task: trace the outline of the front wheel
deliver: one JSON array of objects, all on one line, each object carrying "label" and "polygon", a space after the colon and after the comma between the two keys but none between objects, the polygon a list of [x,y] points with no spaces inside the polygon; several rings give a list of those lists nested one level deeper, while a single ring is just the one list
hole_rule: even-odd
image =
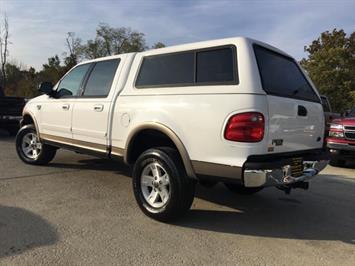
[{"label": "front wheel", "polygon": [[194,197],[195,185],[194,180],[188,178],[178,153],[176,150],[169,147],[159,147],[161,148],[150,149],[141,154],[134,165],[132,182],[133,182],[134,195],[139,206],[146,215],[158,221],[167,222],[177,219],[190,209]]},{"label": "front wheel", "polygon": [[263,187],[246,187],[242,185],[238,184],[228,183],[224,183],[227,188],[231,191],[238,194],[245,195],[251,195],[256,193],[263,189]]},{"label": "front wheel", "polygon": [[16,150],[19,157],[22,161],[28,164],[39,165],[44,165],[49,163],[54,157],[56,153],[56,148],[42,143],[41,142],[33,125],[27,125],[19,129],[21,130],[17,133],[16,140]]}]

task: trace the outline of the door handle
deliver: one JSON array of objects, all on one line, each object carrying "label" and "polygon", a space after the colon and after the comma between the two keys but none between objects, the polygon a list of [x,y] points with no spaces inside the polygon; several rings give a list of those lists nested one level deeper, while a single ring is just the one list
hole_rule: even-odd
[{"label": "door handle", "polygon": [[69,110],[70,106],[69,104],[64,104],[63,106],[62,104],[62,109],[65,110]]},{"label": "door handle", "polygon": [[100,104],[98,105],[94,105],[94,111],[99,112],[103,111],[104,107],[104,106]]},{"label": "door handle", "polygon": [[300,105],[298,107],[298,116],[307,116],[307,110],[304,106]]}]

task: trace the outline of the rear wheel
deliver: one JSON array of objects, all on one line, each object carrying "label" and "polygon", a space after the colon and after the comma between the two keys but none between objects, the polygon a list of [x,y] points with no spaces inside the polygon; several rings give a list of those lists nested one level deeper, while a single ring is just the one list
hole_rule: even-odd
[{"label": "rear wheel", "polygon": [[16,137],[16,150],[21,160],[28,164],[40,165],[44,165],[49,163],[54,157],[56,153],[56,148],[42,143],[41,142],[33,125],[28,125],[21,128]]},{"label": "rear wheel", "polygon": [[246,187],[242,185],[238,184],[228,183],[224,183],[225,186],[231,191],[238,194],[245,195],[251,195],[256,193],[263,189],[263,187]]},{"label": "rear wheel", "polygon": [[141,154],[134,165],[132,182],[133,182],[134,195],[139,206],[146,215],[156,220],[167,222],[178,218],[190,209],[194,197],[195,185],[194,180],[188,178],[178,153],[176,150],[169,147],[159,147],[161,148],[150,149]]},{"label": "rear wheel", "polygon": [[345,166],[346,162],[345,160],[337,159],[332,159],[329,164],[332,166],[338,167],[342,167]]}]

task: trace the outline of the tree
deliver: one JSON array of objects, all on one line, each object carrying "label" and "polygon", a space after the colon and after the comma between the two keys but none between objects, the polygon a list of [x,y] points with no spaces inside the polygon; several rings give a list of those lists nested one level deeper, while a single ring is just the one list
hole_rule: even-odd
[{"label": "tree", "polygon": [[64,57],[65,72],[67,71],[76,65],[80,59],[81,39],[76,37],[75,33],[73,32],[69,32],[67,33],[66,42],[66,46],[68,50],[69,53],[64,53]]},{"label": "tree", "polygon": [[59,59],[58,55],[53,56],[55,57],[48,58],[48,62],[47,64],[43,64],[43,68],[42,69],[38,74],[38,76],[39,80],[44,81],[48,81],[54,83],[56,83],[61,77],[61,76],[65,74],[65,70],[61,63],[60,59]]},{"label": "tree", "polygon": [[320,37],[312,42],[309,46],[304,47],[305,51],[309,53],[308,58],[301,59],[301,64],[306,70],[320,92],[328,97],[334,110],[342,112],[355,105],[355,32],[352,32],[350,36],[347,36],[343,29],[339,30],[335,29],[331,32],[327,31],[322,33]]},{"label": "tree", "polygon": [[5,89],[6,87],[6,67],[7,59],[9,51],[8,52],[9,36],[9,28],[8,19],[5,13],[3,20],[3,24],[4,25],[0,24],[0,53],[1,73],[1,78],[0,89],[1,91],[1,87]]},{"label": "tree", "polygon": [[6,72],[7,80],[6,95],[13,96],[18,96],[27,97],[29,98],[38,95],[37,86],[38,82],[36,73],[34,68],[29,68],[28,70],[24,69],[21,65],[15,62],[8,62],[6,65]]},{"label": "tree", "polygon": [[155,49],[162,48],[166,47],[164,43],[160,42],[155,43],[152,47],[152,49]]},{"label": "tree", "polygon": [[98,27],[96,31],[96,35],[95,39],[88,40],[86,44],[82,45],[79,53],[82,57],[90,59],[124,53],[144,51],[147,48],[144,36],[144,34],[136,31],[131,30],[130,28],[120,27],[116,28],[112,27],[107,24],[101,23]]}]

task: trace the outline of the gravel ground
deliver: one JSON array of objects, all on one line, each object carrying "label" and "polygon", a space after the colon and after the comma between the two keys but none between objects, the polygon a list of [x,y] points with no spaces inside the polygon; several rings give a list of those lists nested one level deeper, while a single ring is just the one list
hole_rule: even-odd
[{"label": "gravel ground", "polygon": [[129,169],[119,163],[76,154],[68,151],[60,151],[53,162],[46,167],[30,166],[23,163],[17,158],[14,148],[14,139],[2,134],[0,138],[0,265],[157,265],[178,264],[203,265],[355,265],[355,165],[350,165],[346,168],[337,168],[329,167],[312,182],[309,191],[293,190],[290,196],[274,188],[266,189],[253,196],[236,196],[221,185],[209,189],[198,186],[192,209],[185,218],[174,224],[164,224],[156,222],[144,216],[136,205],[132,191]]}]

